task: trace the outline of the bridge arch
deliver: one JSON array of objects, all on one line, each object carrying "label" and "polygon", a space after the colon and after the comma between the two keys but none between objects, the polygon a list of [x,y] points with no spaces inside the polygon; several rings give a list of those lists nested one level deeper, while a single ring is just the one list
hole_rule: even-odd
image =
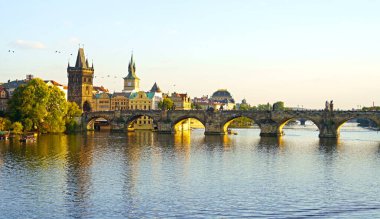
[{"label": "bridge arch", "polygon": [[127,118],[125,122],[125,126],[126,130],[133,130],[137,129],[146,130],[157,130],[158,127],[157,122],[157,118],[155,118],[148,113],[138,113]]},{"label": "bridge arch", "polygon": [[202,119],[197,116],[191,115],[185,115],[175,119],[172,123],[171,128],[172,132],[179,132],[183,131],[190,130],[191,126],[191,121],[189,120],[195,120],[199,122],[203,127],[204,129],[206,126],[206,122]]},{"label": "bridge arch", "polygon": [[86,131],[87,130],[94,130],[96,129],[95,124],[98,121],[96,120],[100,120],[100,119],[105,121],[110,125],[112,121],[112,118],[109,117],[105,115],[95,115],[93,116],[92,116],[86,119],[85,124]]},{"label": "bridge arch", "polygon": [[285,125],[292,121],[297,120],[301,120],[310,121],[317,127],[319,132],[320,132],[321,128],[320,126],[320,122],[317,120],[313,118],[305,116],[296,116],[292,117],[289,117],[282,120],[278,123],[277,132],[278,134],[279,132],[282,136],[284,133],[283,129]]},{"label": "bridge arch", "polygon": [[372,115],[368,115],[358,114],[356,115],[352,115],[346,118],[340,120],[336,122],[336,130],[338,137],[340,134],[341,128],[348,122],[352,120],[356,120],[360,119],[369,121],[376,125],[378,129],[380,126],[380,118],[377,118],[379,117]]},{"label": "bridge arch", "polygon": [[223,121],[221,125],[222,125],[222,132],[226,133],[228,132],[228,128],[231,124],[234,120],[235,121],[240,118],[246,118],[250,120],[255,124],[258,124],[260,127],[260,125],[253,116],[245,115],[238,115],[230,117]]}]

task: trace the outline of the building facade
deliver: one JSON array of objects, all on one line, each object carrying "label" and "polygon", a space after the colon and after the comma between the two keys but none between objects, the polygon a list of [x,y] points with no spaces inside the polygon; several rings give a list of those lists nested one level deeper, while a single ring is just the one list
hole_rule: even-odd
[{"label": "building facade", "polygon": [[8,92],[4,86],[0,85],[0,111],[5,112],[7,109],[9,97],[9,93]]},{"label": "building facade", "polygon": [[[132,110],[151,110],[153,107],[153,100],[152,102],[153,97],[152,93],[149,92],[147,93],[143,91],[139,91],[139,92],[132,93],[129,98],[129,108]],[[143,116],[138,119],[132,124],[133,128],[137,130],[152,130],[153,128],[153,121],[150,117],[144,116]]]},{"label": "building facade", "polygon": [[111,94],[107,93],[97,93],[99,94],[95,94],[93,98],[93,107],[92,111],[107,111],[111,110]]},{"label": "building facade", "polygon": [[174,110],[190,110],[191,108],[191,99],[188,95],[187,93],[179,93],[173,92],[169,98],[173,101],[174,105]]},{"label": "building facade", "polygon": [[125,110],[129,109],[129,97],[130,93],[127,93],[119,92],[117,93],[113,93],[110,100],[111,105],[110,106],[110,110]]}]

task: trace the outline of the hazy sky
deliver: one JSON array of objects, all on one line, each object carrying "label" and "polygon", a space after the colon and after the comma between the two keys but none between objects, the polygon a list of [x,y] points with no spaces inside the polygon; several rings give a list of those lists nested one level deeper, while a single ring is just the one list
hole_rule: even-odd
[{"label": "hazy sky", "polygon": [[[287,106],[303,106],[309,108],[323,108],[325,100],[333,98],[336,108],[355,108],[360,105],[380,105],[380,0],[253,0],[241,1],[237,0],[221,1],[194,0],[150,1],[70,1],[34,1],[0,0],[0,81],[21,79],[30,74],[46,79],[52,79],[67,84],[66,68],[68,60],[74,65],[79,42],[83,44],[90,62],[94,61],[96,79],[94,85],[103,85],[113,91],[121,91],[123,87],[123,79],[127,74],[128,60],[133,49],[136,62],[137,74],[141,79],[142,90],[149,90],[156,81],[164,92],[176,90],[189,93],[191,97],[212,94],[216,89],[227,88],[238,101],[245,98],[253,105],[281,100],[285,101]],[[14,54],[7,51],[14,50]]]}]

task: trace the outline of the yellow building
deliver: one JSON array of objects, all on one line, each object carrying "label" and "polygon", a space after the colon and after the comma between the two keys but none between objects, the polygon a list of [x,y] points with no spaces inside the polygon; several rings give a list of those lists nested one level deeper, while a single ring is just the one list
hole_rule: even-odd
[{"label": "yellow building", "polygon": [[97,93],[99,94],[95,94],[93,98],[93,102],[92,107],[93,105],[93,111],[107,111],[111,110],[111,97],[112,95],[108,93]]},{"label": "yellow building", "polygon": [[129,98],[128,100],[129,93],[125,93],[121,92],[122,93],[114,93],[112,94],[110,102],[111,102],[110,109],[113,110],[126,110],[130,107],[128,107],[129,103]]},{"label": "yellow building", "polygon": [[[135,92],[130,94],[129,99],[129,108],[132,110],[149,110],[153,109],[154,104],[153,101],[154,93],[150,92],[138,91],[140,92]],[[150,117],[144,116],[142,116],[142,117],[138,119],[133,123],[131,128],[133,128],[138,130],[142,130],[142,129],[146,130],[150,130],[154,129],[153,125],[153,121]]]},{"label": "yellow building", "polygon": [[182,94],[174,92],[174,94],[173,92],[169,98],[173,101],[174,105],[174,110],[190,110],[191,108],[191,101],[190,97],[186,94]]}]

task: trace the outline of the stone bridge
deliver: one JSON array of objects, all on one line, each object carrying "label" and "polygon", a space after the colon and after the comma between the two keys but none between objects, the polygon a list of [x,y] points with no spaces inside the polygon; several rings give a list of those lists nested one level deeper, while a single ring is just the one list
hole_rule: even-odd
[{"label": "stone bridge", "polygon": [[229,124],[235,119],[241,117],[246,117],[251,119],[261,128],[260,136],[279,136],[283,135],[283,128],[285,124],[291,120],[298,119],[303,119],[311,121],[319,128],[319,138],[337,138],[340,134],[340,127],[349,120],[358,118],[371,120],[380,127],[380,111],[326,111],[322,110],[282,111],[217,111],[213,112],[201,110],[170,110],[166,111],[156,110],[125,110],[121,111],[104,111],[84,113],[81,118],[82,124],[82,128],[86,130],[93,129],[96,118],[102,118],[108,121],[112,130],[127,130],[131,122],[142,116],[147,116],[152,118],[155,129],[160,133],[173,133],[177,130],[176,126],[182,122],[190,118],[199,120],[205,126],[205,134],[226,134]]}]

